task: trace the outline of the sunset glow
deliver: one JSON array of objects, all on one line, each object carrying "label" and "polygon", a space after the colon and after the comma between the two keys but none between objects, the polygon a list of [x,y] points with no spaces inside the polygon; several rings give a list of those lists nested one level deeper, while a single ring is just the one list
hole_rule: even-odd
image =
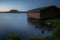
[{"label": "sunset glow", "polygon": [[9,11],[9,9],[7,8],[0,7],[0,11],[2,12],[3,11]]}]

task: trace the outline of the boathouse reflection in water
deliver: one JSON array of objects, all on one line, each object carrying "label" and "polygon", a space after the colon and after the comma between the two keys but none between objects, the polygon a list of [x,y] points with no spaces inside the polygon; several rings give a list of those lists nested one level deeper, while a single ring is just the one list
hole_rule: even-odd
[{"label": "boathouse reflection in water", "polygon": [[30,19],[28,19],[28,22],[33,25],[35,26],[35,28],[39,29],[43,29],[41,30],[42,36],[44,34],[45,30],[50,31],[52,31],[54,29],[51,25],[51,27],[49,26],[45,26],[42,22],[41,24],[40,20]]}]

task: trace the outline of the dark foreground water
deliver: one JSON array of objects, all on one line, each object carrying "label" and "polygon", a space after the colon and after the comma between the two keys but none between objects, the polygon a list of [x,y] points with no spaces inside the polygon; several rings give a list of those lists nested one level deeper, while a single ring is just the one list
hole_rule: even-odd
[{"label": "dark foreground water", "polygon": [[[0,40],[6,40],[8,38],[8,34],[11,33],[15,33],[21,36],[25,39],[29,38],[30,37],[41,37],[52,36],[52,35],[54,31],[52,28],[50,31],[48,31],[48,28],[40,28],[41,27],[36,28],[35,25],[34,26],[31,22],[30,24],[27,18],[27,14],[25,13],[14,13],[16,14],[12,13],[0,13]],[[44,33],[42,35],[42,30],[44,29]]]}]

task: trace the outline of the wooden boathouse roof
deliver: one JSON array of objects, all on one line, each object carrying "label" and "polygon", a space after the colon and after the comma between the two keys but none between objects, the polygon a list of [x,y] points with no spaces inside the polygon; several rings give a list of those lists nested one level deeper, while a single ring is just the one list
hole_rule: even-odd
[{"label": "wooden boathouse roof", "polygon": [[46,9],[53,7],[53,8],[60,9],[53,5],[51,6],[49,6],[38,8],[33,9],[28,11],[28,12],[39,11]]}]

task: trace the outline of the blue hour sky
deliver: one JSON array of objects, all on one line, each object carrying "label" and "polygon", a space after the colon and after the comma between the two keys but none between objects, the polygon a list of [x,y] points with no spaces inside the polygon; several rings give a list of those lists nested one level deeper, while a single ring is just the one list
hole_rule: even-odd
[{"label": "blue hour sky", "polygon": [[55,5],[60,8],[60,0],[0,0],[0,11],[7,11],[13,9],[15,9],[21,11],[27,11],[31,9],[38,8],[46,6]]}]

